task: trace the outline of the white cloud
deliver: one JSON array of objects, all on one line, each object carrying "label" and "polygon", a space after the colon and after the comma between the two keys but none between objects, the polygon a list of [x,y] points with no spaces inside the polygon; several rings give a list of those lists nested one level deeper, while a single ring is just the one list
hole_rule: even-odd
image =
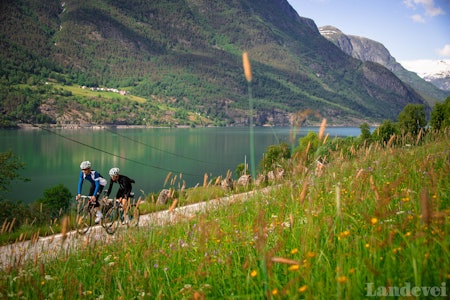
[{"label": "white cloud", "polygon": [[442,56],[446,57],[450,57],[450,45],[449,44],[445,45],[442,49],[437,49],[437,53]]},{"label": "white cloud", "polygon": [[434,0],[417,0],[415,1],[423,5],[425,9],[425,14],[428,16],[432,17],[445,14],[444,10],[439,7],[436,7],[434,3]]},{"label": "white cloud", "polygon": [[[428,17],[434,17],[445,14],[445,11],[440,7],[436,6],[434,0],[403,0],[404,5],[410,9],[416,11],[420,10],[421,12],[423,9],[423,14]],[[415,22],[425,23],[425,19],[422,14],[422,13],[418,14],[415,14],[410,18]]]},{"label": "white cloud", "polygon": [[423,16],[419,14],[414,14],[416,15],[413,15],[410,17],[414,22],[419,23],[425,23],[426,21],[424,17]]}]

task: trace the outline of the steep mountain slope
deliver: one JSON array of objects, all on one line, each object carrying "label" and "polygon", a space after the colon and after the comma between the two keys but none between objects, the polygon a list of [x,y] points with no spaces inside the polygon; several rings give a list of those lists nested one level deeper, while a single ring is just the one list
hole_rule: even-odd
[{"label": "steep mountain slope", "polygon": [[378,63],[384,66],[390,70],[399,78],[403,81],[409,84],[427,100],[430,105],[434,105],[437,101],[444,101],[449,94],[423,79],[413,72],[407,70],[392,57],[387,49],[380,43],[367,38],[345,34],[337,28],[332,26],[323,26],[318,29],[322,35],[336,45],[346,53],[351,56],[362,61],[369,61]]},{"label": "steep mountain slope", "polygon": [[[376,122],[385,119],[394,119],[407,103],[426,103],[422,97],[388,70],[378,64],[360,61],[350,57],[321,36],[313,21],[299,16],[285,0],[262,0],[257,2],[246,0],[222,1],[195,0],[157,1],[133,0],[95,0],[87,1],[69,0],[62,2],[54,0],[9,0],[1,3],[1,71],[0,75],[7,84],[38,82],[49,79],[61,83],[124,88],[134,95],[143,97],[156,108],[162,103],[179,111],[194,112],[227,124],[243,125],[248,123],[248,88],[242,72],[242,51],[248,51],[253,70],[252,95],[255,105],[255,124],[289,125],[296,112],[309,109],[329,119],[332,124],[358,124],[363,121]],[[46,94],[39,97],[50,106],[54,105]],[[59,110],[67,111],[72,100],[68,100]],[[102,102],[101,96],[87,101]],[[104,116],[98,113],[99,123]],[[87,105],[78,100],[79,106]],[[97,104],[89,107],[94,110]]]}]

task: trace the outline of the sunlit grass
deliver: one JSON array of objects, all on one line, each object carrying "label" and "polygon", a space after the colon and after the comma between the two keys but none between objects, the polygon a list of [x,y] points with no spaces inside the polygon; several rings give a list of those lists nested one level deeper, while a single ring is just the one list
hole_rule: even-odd
[{"label": "sunlit grass", "polygon": [[[448,136],[442,136],[423,145],[397,148],[374,146],[366,149],[355,150],[352,159],[344,159],[340,153],[332,153],[328,164],[319,175],[309,170],[290,176],[277,188],[265,193],[255,191],[254,197],[205,213],[200,213],[178,224],[123,230],[116,235],[114,241],[85,244],[69,254],[63,251],[50,263],[37,258],[29,262],[18,263],[0,272],[0,293],[1,297],[22,298],[74,299],[85,297],[95,299],[294,299],[360,299],[366,297],[368,283],[375,287],[398,286],[441,287],[450,282],[449,223],[450,158]],[[205,194],[215,196],[218,191],[211,187]],[[200,187],[195,199],[202,199]],[[303,163],[295,160],[294,165]]]},{"label": "sunlit grass", "polygon": [[113,99],[121,100],[122,99],[127,99],[141,103],[147,102],[148,101],[144,98],[133,95],[127,94],[129,95],[121,95],[117,93],[106,91],[93,91],[88,88],[83,89],[82,87],[75,85],[68,85],[52,84],[54,88],[66,90],[71,92],[75,96],[92,97],[96,97],[100,95],[102,98]]}]

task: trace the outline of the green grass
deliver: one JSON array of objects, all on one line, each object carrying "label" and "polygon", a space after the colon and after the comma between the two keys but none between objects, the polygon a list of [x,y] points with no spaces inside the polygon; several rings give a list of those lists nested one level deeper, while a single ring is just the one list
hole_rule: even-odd
[{"label": "green grass", "polygon": [[76,96],[89,97],[98,97],[99,95],[103,98],[120,100],[125,99],[127,99],[141,103],[143,103],[147,102],[147,100],[141,97],[140,97],[133,95],[121,95],[117,93],[106,91],[93,91],[89,88],[87,88],[83,89],[82,87],[75,85],[71,85],[73,86],[67,85],[53,84],[54,88],[57,88],[69,91],[74,95]]},{"label": "green grass", "polygon": [[[111,243],[92,242],[69,254],[63,252],[50,262],[37,258],[30,262],[18,262],[0,271],[0,298],[49,299],[246,299],[361,299],[382,294],[389,287],[424,287],[437,287],[434,292],[450,294],[450,240],[448,236],[450,208],[450,140],[448,134],[435,137],[428,136],[429,141],[419,146],[388,148],[372,145],[369,149],[355,150],[352,158],[342,158],[340,153],[334,153],[320,176],[310,166],[306,172],[302,160],[293,161],[291,175],[279,187],[267,193],[255,193],[255,197],[206,213],[198,214],[187,221],[169,226],[125,230]],[[428,298],[422,293],[420,299]]]}]

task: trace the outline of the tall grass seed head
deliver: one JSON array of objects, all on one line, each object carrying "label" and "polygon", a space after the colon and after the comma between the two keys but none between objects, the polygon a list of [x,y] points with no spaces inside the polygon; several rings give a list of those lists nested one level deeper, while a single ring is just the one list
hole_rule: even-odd
[{"label": "tall grass seed head", "polygon": [[251,82],[252,80],[252,75],[250,62],[248,57],[248,53],[246,52],[244,52],[242,56],[243,60],[243,64],[245,79],[246,77],[247,82]]}]

